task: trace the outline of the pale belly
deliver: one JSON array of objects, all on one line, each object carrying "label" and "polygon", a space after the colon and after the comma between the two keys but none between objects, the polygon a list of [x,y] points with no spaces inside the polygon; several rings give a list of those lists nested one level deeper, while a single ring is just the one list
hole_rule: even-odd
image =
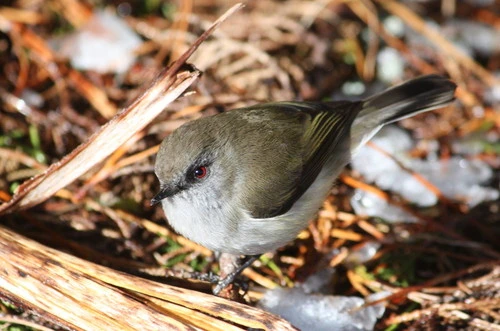
[{"label": "pale belly", "polygon": [[175,196],[162,201],[162,205],[169,223],[178,233],[195,242],[215,251],[241,255],[254,255],[272,251],[294,240],[298,233],[308,225],[308,221],[314,217],[331,189],[332,183],[338,174],[323,170],[313,184],[293,206],[289,211],[284,214],[271,218],[256,219],[251,217],[243,210],[237,206],[232,206],[220,201],[214,201],[207,198],[203,199],[190,199],[184,195]]}]

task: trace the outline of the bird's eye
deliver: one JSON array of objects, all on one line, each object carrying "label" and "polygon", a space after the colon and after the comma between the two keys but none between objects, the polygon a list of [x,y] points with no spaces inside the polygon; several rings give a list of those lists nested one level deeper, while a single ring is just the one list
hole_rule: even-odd
[{"label": "bird's eye", "polygon": [[207,174],[207,168],[204,166],[199,166],[201,167],[197,167],[193,172],[193,174],[195,178],[200,179],[204,178]]}]

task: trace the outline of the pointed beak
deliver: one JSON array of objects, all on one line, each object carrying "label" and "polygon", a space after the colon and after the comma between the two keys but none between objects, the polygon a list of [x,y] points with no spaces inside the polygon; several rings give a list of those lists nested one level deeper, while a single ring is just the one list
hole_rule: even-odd
[{"label": "pointed beak", "polygon": [[174,195],[180,191],[180,188],[177,186],[165,186],[160,189],[160,190],[151,200],[151,206],[155,205],[159,203],[164,199],[170,197]]}]

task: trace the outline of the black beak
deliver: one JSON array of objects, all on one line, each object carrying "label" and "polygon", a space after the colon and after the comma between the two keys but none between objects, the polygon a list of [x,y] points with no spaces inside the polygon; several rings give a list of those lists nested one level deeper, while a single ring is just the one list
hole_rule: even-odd
[{"label": "black beak", "polygon": [[162,201],[164,199],[168,197],[170,197],[174,195],[180,191],[180,188],[177,186],[172,187],[168,186],[165,186],[160,189],[159,193],[154,196],[151,200],[151,206],[155,205]]}]

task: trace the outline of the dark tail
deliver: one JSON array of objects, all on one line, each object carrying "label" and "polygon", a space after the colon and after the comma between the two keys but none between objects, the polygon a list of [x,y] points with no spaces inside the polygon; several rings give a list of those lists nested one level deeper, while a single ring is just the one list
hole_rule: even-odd
[{"label": "dark tail", "polygon": [[353,141],[352,149],[357,149],[358,146],[362,145],[372,137],[383,125],[391,123],[416,114],[445,106],[454,100],[454,93],[456,88],[456,84],[444,77],[437,75],[427,75],[408,81],[369,98],[363,101],[362,109],[354,122],[351,133]]},{"label": "dark tail", "polygon": [[454,100],[454,92],[456,88],[456,84],[444,77],[437,75],[427,75],[409,81],[389,89],[379,94],[366,99],[360,114],[362,116],[366,111],[366,115],[379,117],[381,124],[387,124],[423,112],[442,107]]}]

